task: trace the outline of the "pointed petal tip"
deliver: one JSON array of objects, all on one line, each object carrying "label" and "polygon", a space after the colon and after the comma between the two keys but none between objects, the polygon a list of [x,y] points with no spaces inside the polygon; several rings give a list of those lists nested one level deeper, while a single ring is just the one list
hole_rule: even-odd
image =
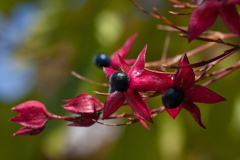
[{"label": "pointed petal tip", "polygon": [[102,119],[103,120],[104,120],[106,119],[110,116],[104,113],[106,112],[103,112]]},{"label": "pointed petal tip", "polygon": [[123,58],[126,57],[129,52],[132,45],[132,44],[137,36],[136,32],[135,34],[134,34],[127,39],[122,47],[121,47],[113,53],[111,57],[113,61],[113,58],[114,60],[117,55],[117,53],[121,55]]},{"label": "pointed petal tip", "polygon": [[146,129],[150,131],[150,129],[147,125],[147,127],[144,126]]},{"label": "pointed petal tip", "polygon": [[135,39],[138,35],[137,31],[136,33],[135,33],[129,38],[131,39],[135,40]]},{"label": "pointed petal tip", "polygon": [[9,121],[14,121],[12,120],[16,117],[12,117],[14,118],[9,119]]},{"label": "pointed petal tip", "polygon": [[221,102],[224,101],[226,101],[228,100],[223,97],[221,95],[218,99],[218,102],[215,103]]},{"label": "pointed petal tip", "polygon": [[169,115],[174,119],[175,119],[177,115],[178,115],[182,108],[183,107],[179,106],[173,109],[171,109],[165,108]]},{"label": "pointed petal tip", "polygon": [[[179,65],[178,63],[179,66],[188,65],[190,64],[188,58],[187,54],[185,52],[181,57],[179,61]],[[189,68],[188,66],[187,69]],[[184,69],[185,69],[185,68],[184,67]]]},{"label": "pointed petal tip", "polygon": [[188,60],[187,54],[185,53],[184,53],[181,58],[180,61],[182,62],[189,63]]},{"label": "pointed petal tip", "polygon": [[185,92],[185,98],[189,101],[201,103],[205,103],[209,104],[218,103],[223,101],[227,101],[226,100],[225,98],[221,96],[209,89],[203,86],[199,85],[195,85],[193,86],[187,90]]},{"label": "pointed petal tip", "polygon": [[144,118],[143,120],[141,116],[139,120],[139,121],[144,127],[145,128],[148,130],[150,130],[145,121],[144,122]]},{"label": "pointed petal tip", "polygon": [[227,101],[227,99],[219,95],[221,97],[219,99],[221,100],[219,102],[223,101]]},{"label": "pointed petal tip", "polygon": [[145,51],[146,50],[148,46],[147,43],[144,47]]},{"label": "pointed petal tip", "polygon": [[187,41],[188,43],[193,42],[191,41],[197,37],[195,37],[191,36],[193,35],[188,34]]},{"label": "pointed petal tip", "polygon": [[148,45],[146,44],[142,50],[139,55],[143,55],[141,54],[145,55],[147,48]]},{"label": "pointed petal tip", "polygon": [[128,75],[132,78],[135,78],[141,76],[143,73],[145,65],[145,55],[147,47],[147,44],[142,50],[138,56],[136,60],[128,74],[130,74]]},{"label": "pointed petal tip", "polygon": [[170,115],[172,118],[173,119],[175,120],[176,116],[177,115],[174,116]]},{"label": "pointed petal tip", "polygon": [[152,118],[148,119],[149,122],[153,124],[154,124],[154,120],[153,122]]},{"label": "pointed petal tip", "polygon": [[190,102],[184,102],[186,103],[182,103],[182,105],[191,115],[198,124],[200,126],[205,129],[206,128],[203,124],[201,120],[201,113],[199,109],[194,103]]},{"label": "pointed petal tip", "polygon": [[[147,44],[146,44],[140,53],[138,57],[140,57],[144,56],[144,60],[145,60],[145,56],[147,48]],[[137,59],[138,59],[138,58],[137,57]]]},{"label": "pointed petal tip", "polygon": [[8,120],[10,121],[18,123],[20,115],[16,115],[18,116],[13,117],[10,119]]},{"label": "pointed petal tip", "polygon": [[201,121],[196,123],[200,124],[198,125],[204,129],[206,129],[206,128]]},{"label": "pointed petal tip", "polygon": [[153,123],[153,121],[150,114],[150,109],[147,104],[142,98],[140,94],[136,91],[131,89],[128,89],[127,92],[124,92],[124,97],[125,97],[127,102],[128,102],[131,109],[135,112],[139,114],[143,119],[148,121],[152,123]]},{"label": "pointed petal tip", "polygon": [[145,61],[145,56],[147,48],[147,44],[146,44],[139,55],[139,58],[141,55],[144,59],[144,63]]}]

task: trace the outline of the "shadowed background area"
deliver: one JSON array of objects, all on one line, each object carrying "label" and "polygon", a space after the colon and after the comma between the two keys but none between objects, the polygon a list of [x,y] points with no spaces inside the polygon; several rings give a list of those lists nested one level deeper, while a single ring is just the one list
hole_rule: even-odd
[{"label": "shadowed background area", "polygon": [[[92,91],[107,92],[108,89],[84,82],[71,75],[72,70],[88,78],[100,82],[107,82],[102,70],[92,64],[92,57],[99,52],[105,52],[110,55],[124,44],[126,39],[135,33],[139,33],[126,59],[135,58],[147,43],[146,61],[152,61],[159,60],[162,55],[163,48],[168,31],[157,30],[157,25],[163,23],[141,12],[127,0],[99,0],[14,0],[8,1],[0,0],[0,123],[0,135],[1,139],[0,152],[2,159],[16,159],[23,160],[42,159],[111,160],[134,159],[143,160],[147,159],[156,160],[160,159],[167,160],[222,160],[229,159],[236,160],[240,159],[239,149],[240,145],[240,109],[239,74],[238,70],[218,82],[212,84],[208,87],[228,100],[217,104],[198,104],[202,114],[202,120],[207,129],[203,129],[197,125],[188,112],[183,109],[174,121],[165,111],[154,118],[154,125],[148,123],[150,131],[145,129],[139,123],[122,127],[110,127],[97,124],[88,128],[67,127],[68,122],[60,121],[51,121],[47,123],[46,128],[41,134],[32,137],[24,136],[11,137],[21,126],[8,120],[18,114],[11,111],[11,107],[28,100],[37,100],[42,102],[51,113],[62,115],[69,114],[60,106],[64,104],[63,99],[71,99],[82,93],[93,95]],[[159,11],[177,25],[188,26],[189,15],[183,16],[170,15],[167,10],[172,10],[171,3],[166,0],[138,0],[138,4],[150,11],[153,6],[157,7]],[[172,32],[168,53],[168,57],[187,52],[204,43],[196,40],[188,44],[187,39],[179,37],[176,32]],[[209,59],[222,53],[228,48],[222,45],[215,45],[201,54],[189,58],[191,63]],[[214,69],[220,69],[232,65],[240,59],[239,52],[217,65]],[[161,107],[161,98],[157,97],[147,101],[151,109]],[[219,19],[210,29],[228,32]],[[239,38],[228,39],[233,43],[239,43]],[[126,107],[117,112],[131,112]],[[106,97],[96,96],[103,103]],[[108,123],[124,123],[124,121],[118,120]]]}]

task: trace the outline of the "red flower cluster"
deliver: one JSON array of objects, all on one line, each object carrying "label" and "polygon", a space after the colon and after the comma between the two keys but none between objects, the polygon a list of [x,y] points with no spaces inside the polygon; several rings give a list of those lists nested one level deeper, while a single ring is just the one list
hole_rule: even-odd
[{"label": "red flower cluster", "polygon": [[45,123],[48,121],[51,116],[52,115],[48,112],[43,104],[37,101],[27,101],[27,102],[20,104],[12,109],[12,110],[21,114],[11,119],[10,120],[20,124],[24,126],[24,127],[19,130],[18,132],[14,133],[14,135],[34,135],[38,134],[42,131],[43,131]]},{"label": "red flower cluster", "polygon": [[103,108],[103,104],[94,97],[86,94],[82,94],[71,100],[64,100],[64,101],[69,103],[62,106],[64,108],[69,112],[75,113],[80,115],[75,117],[61,116],[55,115],[48,112],[44,105],[40,102],[36,101],[28,101],[21,104],[13,108],[12,110],[17,112],[21,114],[11,119],[10,120],[24,126],[24,127],[12,135],[36,135],[43,131],[44,128],[46,123],[49,119],[61,119],[67,121],[74,122],[68,125],[71,126],[80,126],[85,127],[93,125],[96,122],[93,120],[98,120],[99,116],[100,116],[100,112]]},{"label": "red flower cluster", "polygon": [[[40,133],[44,129],[46,122],[50,119],[60,119],[72,122],[69,126],[76,126],[87,127],[92,125],[100,119],[110,119],[112,114],[116,112],[122,105],[128,105],[133,112],[132,116],[136,117],[135,122],[139,121],[144,127],[148,129],[148,127],[145,121],[146,120],[153,123],[152,117],[154,112],[148,105],[145,100],[151,98],[151,96],[145,96],[151,93],[157,93],[156,95],[162,94],[162,103],[171,117],[175,118],[183,107],[192,115],[195,120],[201,127],[205,128],[201,121],[200,110],[193,102],[208,103],[217,103],[225,100],[224,98],[203,86],[199,85],[195,85],[195,75],[193,69],[189,67],[180,67],[176,69],[174,76],[164,71],[157,69],[145,69],[145,57],[147,46],[145,46],[132,66],[129,65],[129,61],[123,59],[128,52],[132,43],[136,36],[136,33],[126,41],[125,45],[113,54],[111,64],[109,67],[103,67],[103,70],[110,83],[109,95],[106,99],[104,103],[100,102],[97,98],[87,94],[82,94],[70,100],[63,100],[68,103],[61,106],[68,112],[76,114],[78,115],[74,117],[54,115],[47,111],[47,110],[43,104],[37,101],[28,101],[13,108],[12,110],[17,112],[20,114],[10,120],[24,126],[13,135],[35,135]],[[190,65],[186,54],[184,54],[179,61],[179,66]],[[125,117],[123,116],[114,116],[120,118]]]},{"label": "red flower cluster", "polygon": [[[178,114],[181,109],[184,108],[192,115],[195,120],[201,127],[205,128],[201,121],[200,112],[199,108],[192,102],[206,103],[210,104],[212,103],[216,103],[227,100],[214,92],[210,90],[205,87],[198,85],[194,85],[195,77],[195,75],[191,67],[188,67],[184,68],[178,68],[175,73],[173,78],[173,82],[172,86],[168,88],[165,92],[162,97],[163,104],[165,105],[167,111],[172,118],[175,118]],[[189,65],[189,62],[187,57],[185,53],[181,58],[179,62],[179,66]]]},{"label": "red flower cluster", "polygon": [[[209,103],[217,103],[225,100],[225,99],[207,88],[199,85],[194,85],[195,77],[194,72],[191,67],[178,68],[172,78],[170,74],[162,74],[165,71],[157,70],[151,70],[155,72],[153,72],[144,70],[146,46],[138,57],[135,63],[131,67],[119,56],[120,65],[123,71],[128,76],[128,80],[127,87],[123,90],[118,90],[114,88],[116,90],[109,95],[105,102],[104,106],[103,119],[107,118],[122,106],[124,102],[127,102],[129,106],[133,111],[136,116],[143,125],[144,127],[148,128],[144,120],[151,122],[153,122],[151,118],[151,110],[146,103],[139,93],[145,91],[151,91],[164,92],[162,97],[162,101],[168,112],[171,117],[175,118],[178,114],[182,107],[188,110],[195,120],[201,127],[205,128],[201,121],[199,108],[192,102]],[[112,89],[115,83],[111,83],[111,76],[118,71],[108,68],[103,68],[104,72],[106,76],[110,82]],[[179,61],[179,66],[188,65],[189,63],[185,53]],[[161,72],[161,73],[156,73],[156,71]],[[121,81],[124,78],[120,77]],[[115,79],[120,78],[116,77]]]},{"label": "red flower cluster", "polygon": [[[135,63],[131,67],[123,60],[121,56],[119,56],[120,66],[125,74],[129,77],[126,89],[124,90],[118,90],[112,87],[114,84],[111,83],[111,86],[115,91],[109,95],[105,102],[104,106],[103,119],[107,118],[122,106],[125,101],[127,102],[129,106],[133,111],[136,116],[143,125],[147,128],[147,126],[144,120],[151,122],[153,122],[151,116],[151,110],[141,96],[138,91],[162,91],[170,86],[165,80],[171,81],[169,74],[158,74],[148,71],[144,70],[145,60],[145,54],[147,46],[146,46],[139,55]],[[108,68],[103,68],[105,74],[108,79],[109,80],[112,75],[118,71]],[[120,85],[122,84],[118,84],[118,86]]]}]

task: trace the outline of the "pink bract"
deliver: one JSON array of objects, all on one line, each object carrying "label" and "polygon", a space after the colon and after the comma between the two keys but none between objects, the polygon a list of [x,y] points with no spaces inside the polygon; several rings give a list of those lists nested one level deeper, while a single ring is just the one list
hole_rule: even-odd
[{"label": "pink bract", "polygon": [[97,113],[88,114],[84,114],[80,116],[74,117],[68,117],[63,120],[69,121],[74,123],[68,124],[68,126],[71,126],[86,127],[93,125],[96,122],[94,121],[93,120],[93,119],[97,121],[100,115],[100,112],[95,112]]},{"label": "pink bract", "polygon": [[35,128],[39,128],[43,127],[48,120],[49,118],[49,112],[48,112],[43,104],[37,101],[27,101],[13,108],[12,110],[20,113],[20,115],[14,117],[10,119],[10,120],[20,124],[26,127]]},{"label": "pink bract", "polygon": [[27,127],[23,127],[17,131],[17,132],[13,134],[13,136],[20,135],[24,135],[31,136],[36,135],[40,133],[44,130],[45,127],[44,126],[40,128],[33,128]]},{"label": "pink bract", "polygon": [[[216,20],[218,15],[220,16],[223,22],[230,31],[240,36],[240,27],[239,29],[240,23],[240,17],[238,13],[235,4],[240,4],[240,0],[220,0],[222,1],[214,0],[205,0],[205,1],[201,3],[199,7],[198,7],[193,11],[191,16],[190,19],[188,31],[188,40],[189,42],[196,38],[198,36],[209,28]],[[195,0],[194,3],[195,1],[198,5],[201,1],[199,0]]]},{"label": "pink bract", "polygon": [[44,128],[45,124],[51,117],[51,113],[48,112],[45,107],[41,102],[35,101],[27,101],[12,108],[12,110],[17,112],[20,113],[19,115],[14,117],[9,120],[12,121],[13,121],[19,124],[25,126],[19,130],[15,133],[12,135],[35,135],[40,133]]},{"label": "pink bract", "polygon": [[83,126],[85,127],[93,125],[96,122],[91,119],[93,119],[97,120],[99,118],[100,114],[100,112],[103,108],[103,103],[102,103],[96,98],[90,95],[86,94],[80,94],[80,95],[70,100],[64,100],[64,101],[69,103],[61,106],[69,112],[71,112],[77,114],[81,115],[80,116],[74,117],[67,117],[63,119],[67,121],[74,122],[68,125],[70,126]]},{"label": "pink bract", "polygon": [[[116,69],[114,70],[119,70],[119,67],[120,63],[118,57],[119,54],[122,58],[125,58],[129,52],[132,44],[137,36],[137,33],[135,33],[135,34],[128,38],[122,47],[121,47],[111,55],[111,59],[109,68]],[[134,63],[135,61],[135,59],[127,59],[129,60],[125,60],[128,65],[129,63],[129,65]]]},{"label": "pink bract", "polygon": [[[192,102],[206,103],[210,104],[213,103],[217,103],[223,101],[227,100],[226,99],[212,91],[205,87],[198,85],[194,85],[195,74],[194,73],[191,67],[186,67],[184,68],[178,68],[175,73],[173,79],[173,83],[171,87],[169,88],[175,88],[179,90],[183,93],[184,97],[180,105],[177,107],[173,109],[166,108],[167,111],[172,118],[175,118],[178,114],[182,108],[184,108],[191,114],[194,119],[201,127],[205,128],[201,121],[201,114],[199,108]],[[189,63],[186,53],[181,58],[179,62],[179,66],[188,65]]]},{"label": "pink bract", "polygon": [[96,98],[90,95],[86,94],[80,94],[80,95],[70,100],[62,100],[69,103],[66,104],[61,106],[69,112],[76,113],[76,114],[85,113],[94,113],[103,109],[103,103],[102,103]]},{"label": "pink bract", "polygon": [[[156,73],[150,72],[145,72],[144,68],[145,62],[145,54],[147,46],[146,45],[139,55],[136,61],[131,68],[119,54],[119,57],[120,65],[123,70],[129,77],[129,88],[125,91],[115,91],[109,95],[105,102],[104,106],[103,119],[107,118],[115,112],[122,106],[125,101],[129,104],[129,106],[133,111],[136,116],[142,124],[144,127],[148,128],[144,120],[146,120],[150,122],[153,122],[151,116],[151,111],[147,104],[138,92],[139,91],[161,91],[169,87],[171,85],[162,79],[168,79],[171,77],[167,74],[159,76],[156,76]],[[108,80],[113,73],[117,71],[106,67],[103,68],[103,69],[106,76]]]}]

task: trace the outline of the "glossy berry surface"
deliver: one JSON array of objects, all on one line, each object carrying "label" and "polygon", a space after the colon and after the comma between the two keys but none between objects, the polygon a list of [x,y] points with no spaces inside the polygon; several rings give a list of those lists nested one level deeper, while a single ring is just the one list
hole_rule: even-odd
[{"label": "glossy berry surface", "polygon": [[100,53],[96,54],[93,58],[93,63],[97,66],[101,68],[104,67],[108,67],[110,64],[111,59],[110,58],[106,53]]},{"label": "glossy berry surface", "polygon": [[162,102],[165,107],[171,109],[173,109],[179,106],[181,103],[183,99],[183,93],[181,91],[174,88],[171,88],[167,90],[162,96]]},{"label": "glossy berry surface", "polygon": [[120,71],[116,71],[118,72],[115,72],[111,75],[109,80],[111,88],[114,90],[119,91],[126,91],[128,89],[129,83],[129,79],[128,75],[124,72]]}]

